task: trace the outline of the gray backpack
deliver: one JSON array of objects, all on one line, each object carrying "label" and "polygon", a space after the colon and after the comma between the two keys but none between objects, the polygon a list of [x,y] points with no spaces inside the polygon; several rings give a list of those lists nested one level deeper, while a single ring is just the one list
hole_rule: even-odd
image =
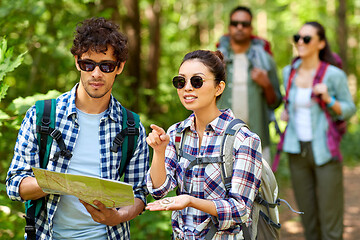
[{"label": "gray backpack", "polygon": [[[262,159],[262,171],[260,188],[255,198],[251,214],[252,224],[247,227],[244,222],[241,224],[243,232],[243,236],[245,240],[253,240],[257,239],[266,240],[278,240],[280,233],[279,213],[278,208],[281,202],[286,203],[291,210],[299,214],[303,213],[294,211],[291,207],[285,200],[278,198],[278,187],[276,179],[269,165],[265,159]],[[236,135],[242,127],[248,127],[241,119],[234,119],[229,124],[225,131],[220,150],[220,157],[212,157],[198,158],[183,153],[182,148],[184,139],[181,132],[183,130],[178,127],[177,131],[175,143],[176,150],[178,154],[178,159],[184,157],[191,161],[191,167],[197,164],[195,163],[202,164],[217,163],[221,164],[221,170],[222,180],[226,189],[226,199],[231,188],[231,182],[233,171],[234,156],[232,155],[233,147]],[[217,231],[211,220],[210,222],[211,226],[205,238],[207,240],[211,240]]]}]

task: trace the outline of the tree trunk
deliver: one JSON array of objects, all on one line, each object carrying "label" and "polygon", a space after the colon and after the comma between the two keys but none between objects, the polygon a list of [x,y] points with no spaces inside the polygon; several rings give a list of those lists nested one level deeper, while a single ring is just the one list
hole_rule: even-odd
[{"label": "tree trunk", "polygon": [[146,72],[147,72],[146,77],[145,88],[153,90],[152,94],[147,96],[147,102],[150,107],[148,113],[150,117],[154,114],[160,112],[160,108],[156,101],[156,90],[158,87],[158,75],[157,73],[159,68],[160,58],[160,22],[161,8],[159,0],[154,0],[152,6],[148,8],[147,15],[150,25],[149,27],[150,43],[148,61]]},{"label": "tree trunk", "polygon": [[118,2],[117,0],[101,0],[101,4],[100,5],[101,8],[100,12],[106,9],[112,9],[112,13],[111,18],[112,21],[118,23],[116,24],[120,24],[121,18],[119,11]]},{"label": "tree trunk", "polygon": [[138,111],[139,109],[139,91],[142,84],[141,75],[141,60],[140,56],[141,52],[140,26],[139,4],[138,0],[123,0],[123,4],[126,9],[126,14],[122,16],[122,24],[124,31],[128,38],[129,54],[129,58],[126,64],[126,67],[129,77],[134,79],[131,85],[131,90],[134,94],[135,99],[131,110]]},{"label": "tree trunk", "polygon": [[347,54],[347,36],[348,30],[347,32],[346,15],[346,0],[340,0],[338,1],[339,5],[337,11],[338,22],[337,31],[337,40],[339,48],[339,56],[341,57],[343,64],[343,70],[348,73]]}]

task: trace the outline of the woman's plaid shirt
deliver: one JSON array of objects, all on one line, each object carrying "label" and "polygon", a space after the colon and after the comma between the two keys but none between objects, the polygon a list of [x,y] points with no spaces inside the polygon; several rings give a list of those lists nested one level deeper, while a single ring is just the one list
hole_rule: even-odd
[{"label": "woman's plaid shirt", "polygon": [[[181,127],[182,131],[186,130],[183,149],[186,153],[198,157],[206,156],[215,157],[220,155],[220,147],[225,129],[230,122],[234,117],[233,113],[229,109],[222,112],[222,114],[208,125],[203,135],[201,146],[199,149],[199,136],[195,130],[195,114],[190,115],[185,121],[173,125],[169,128],[170,142],[166,150],[166,157],[165,161],[167,176],[165,183],[159,189],[153,189],[149,171],[147,177],[147,187],[154,198],[158,199],[164,197],[170,191],[179,186],[181,190],[181,194],[189,194],[198,198],[212,200],[216,206],[218,218],[212,217],[208,214],[196,209],[190,209],[186,208],[181,211],[174,211],[172,215],[172,224],[175,235],[182,239],[203,239],[209,229],[207,222],[213,221],[219,231],[215,234],[215,239],[237,239],[242,236],[241,228],[239,224],[243,222],[250,223],[250,212],[261,181],[260,182],[262,163],[261,144],[258,136],[250,131],[246,128],[242,128],[236,136],[233,149],[234,159],[232,185],[228,199],[224,199],[226,192],[221,176],[221,171],[219,163],[196,165],[189,169],[185,170],[190,163],[188,159],[182,158],[178,162],[175,146],[176,129]],[[188,193],[184,188],[184,184],[191,190]],[[193,231],[189,230],[188,226],[193,226]]]},{"label": "woman's plaid shirt", "polygon": [[[14,156],[8,172],[6,183],[7,187],[7,193],[12,200],[23,201],[19,194],[19,185],[23,178],[30,176],[34,176],[31,167],[40,167],[39,156],[39,147],[36,138],[36,110],[34,106],[28,110],[20,128],[14,151]],[[119,180],[119,176],[118,171],[121,158],[121,149],[116,153],[111,152],[110,148],[115,137],[122,129],[121,106],[119,102],[112,96],[106,112],[100,123],[100,157],[101,161],[100,166],[101,177],[107,179]],[[146,205],[146,196],[148,192],[146,188],[145,179],[145,175],[149,167],[149,153],[148,146],[145,140],[146,136],[145,130],[142,124],[140,124],[140,132],[137,145],[133,156],[125,172],[125,176],[124,181],[132,185],[135,197],[141,199]],[[76,111],[75,100],[77,85],[70,91],[57,98],[56,121],[56,128],[61,131],[65,144],[71,152],[74,148],[78,134],[79,128]],[[36,222],[37,236],[41,239],[51,239],[52,221],[60,199],[60,195],[47,195],[46,211],[42,211]],[[113,227],[106,226],[108,235],[108,239],[130,239],[129,223],[126,222]],[[46,169],[50,170],[65,173],[69,164],[69,160],[61,156],[55,161],[50,159]],[[53,141],[50,156],[53,156],[55,152],[60,150],[55,141]]]}]

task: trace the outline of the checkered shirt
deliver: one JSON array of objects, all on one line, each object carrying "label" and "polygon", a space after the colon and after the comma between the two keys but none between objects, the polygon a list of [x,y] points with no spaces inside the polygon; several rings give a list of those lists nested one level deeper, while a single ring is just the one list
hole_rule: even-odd
[{"label": "checkered shirt", "polygon": [[[24,201],[19,194],[19,186],[22,180],[29,176],[34,176],[31,167],[40,167],[39,154],[39,148],[36,136],[36,109],[34,105],[28,110],[20,128],[14,151],[14,156],[8,172],[6,181],[7,193],[11,200]],[[119,102],[112,96],[106,112],[100,123],[100,159],[101,177],[107,179],[120,180],[118,170],[120,165],[121,155],[121,146],[117,153],[111,152],[110,148],[115,137],[122,129],[121,106]],[[136,148],[133,156],[125,172],[124,181],[132,185],[135,197],[141,199],[146,205],[146,196],[148,192],[146,188],[145,177],[149,167],[149,151],[146,142],[146,135],[144,127],[140,124],[140,132]],[[77,85],[69,92],[65,93],[57,98],[56,116],[56,128],[61,132],[66,146],[72,152],[75,145],[79,131],[75,100]],[[37,239],[51,239],[53,219],[55,213],[60,199],[60,195],[46,195],[46,209],[43,209],[36,220]],[[47,166],[47,170],[66,173],[69,165],[69,160],[61,156],[56,160],[50,158],[60,149],[54,140],[51,149],[49,162]],[[129,221],[112,227],[106,225],[108,239],[130,239],[130,230]]]},{"label": "checkered shirt", "polygon": [[[195,130],[195,115],[193,114],[188,118],[182,122],[173,125],[167,130],[170,137],[170,142],[166,148],[165,161],[167,176],[163,185],[157,189],[153,189],[149,171],[147,175],[147,186],[150,192],[155,199],[159,199],[167,195],[168,192],[179,186],[180,190],[180,194],[188,194],[197,198],[212,200],[216,206],[218,216],[217,218],[199,210],[186,208],[180,211],[174,211],[172,215],[172,225],[174,234],[180,239],[203,239],[211,226],[207,225],[212,220],[218,230],[213,239],[242,239],[242,233],[240,224],[244,221],[248,225],[251,223],[250,212],[261,181],[262,157],[260,140],[258,136],[250,131],[246,128],[242,128],[236,136],[233,149],[234,159],[232,184],[228,199],[225,199],[226,191],[224,184],[221,177],[221,164],[215,163],[196,165],[191,168],[186,170],[190,163],[188,159],[182,158],[178,162],[175,146],[176,129],[181,127],[182,131],[186,131],[182,149],[184,152],[197,157],[201,157],[205,156],[214,157],[220,156],[220,149],[225,130],[227,126],[234,117],[232,111],[227,109],[218,117],[209,124],[204,133],[200,149],[199,146],[199,136]],[[187,226],[193,226],[195,230],[189,230]]]}]

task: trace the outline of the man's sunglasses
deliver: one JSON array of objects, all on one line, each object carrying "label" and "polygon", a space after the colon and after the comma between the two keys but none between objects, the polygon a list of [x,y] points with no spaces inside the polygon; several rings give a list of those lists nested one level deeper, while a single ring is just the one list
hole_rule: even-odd
[{"label": "man's sunglasses", "polygon": [[300,39],[303,39],[303,41],[306,45],[307,44],[311,41],[312,37],[308,35],[304,36],[300,36],[299,34],[295,34],[293,37],[294,42],[297,43],[298,43]]},{"label": "man's sunglasses", "polygon": [[[186,83],[186,79],[184,77],[180,76],[175,76],[172,81],[175,88],[180,89],[184,88],[184,87]],[[192,76],[190,79],[191,84],[194,88],[198,89],[202,87],[204,81],[202,77],[198,76]]]},{"label": "man's sunglasses", "polygon": [[78,59],[78,61],[77,61],[79,66],[82,71],[90,72],[94,70],[97,67],[95,66],[99,66],[100,70],[105,73],[110,73],[114,71],[119,64],[118,62],[113,61],[109,60],[98,62],[96,62],[92,60],[86,60]]},{"label": "man's sunglasses", "polygon": [[251,22],[249,21],[230,21],[230,25],[236,27],[240,24],[243,26],[241,27],[247,28],[251,26]]}]

